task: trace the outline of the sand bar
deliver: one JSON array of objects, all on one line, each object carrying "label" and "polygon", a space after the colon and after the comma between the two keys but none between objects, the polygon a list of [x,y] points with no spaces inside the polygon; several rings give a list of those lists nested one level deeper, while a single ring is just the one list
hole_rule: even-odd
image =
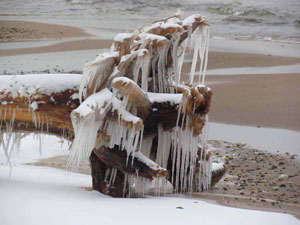
[{"label": "sand bar", "polygon": [[110,47],[113,41],[109,40],[89,39],[85,39],[83,40],[75,40],[63,42],[58,43],[45,46],[38,47],[24,48],[4,49],[0,50],[0,56],[24,55],[32,54],[47,53],[59,52],[72,51],[90,50],[101,49],[106,49]]},{"label": "sand bar", "polygon": [[[300,63],[300,58],[290,57],[277,56],[258,54],[237,53],[233,53],[215,52],[210,51],[209,54],[208,66],[208,70],[213,69],[227,68],[244,67],[268,67],[281,65],[282,66],[295,64]],[[0,56],[4,56],[25,55],[32,54],[49,53],[71,51],[91,50],[100,49],[106,49],[110,47],[112,42],[111,40],[87,39],[82,40],[75,40],[63,42],[58,43],[45,46],[26,48],[0,49]],[[183,73],[187,73],[190,69],[191,63],[191,58],[190,54],[187,54],[187,58],[183,65]]]},{"label": "sand bar", "polygon": [[86,33],[82,29],[69,26],[42,23],[34,22],[21,21],[5,20],[0,20],[0,42],[28,41],[32,40],[45,39],[53,39],[71,37],[81,37],[92,36]]}]

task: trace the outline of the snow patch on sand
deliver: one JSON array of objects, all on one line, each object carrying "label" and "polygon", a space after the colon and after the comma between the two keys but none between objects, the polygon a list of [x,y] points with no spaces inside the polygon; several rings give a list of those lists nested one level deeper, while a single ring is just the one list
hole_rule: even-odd
[{"label": "snow patch on sand", "polygon": [[193,199],[187,199],[175,197],[152,197],[133,199],[128,199],[112,198],[95,191],[87,191],[83,187],[91,187],[91,178],[87,175],[71,174],[67,177],[65,172],[57,169],[23,166],[16,167],[11,180],[8,180],[7,175],[10,168],[0,165],[0,216],[2,224],[11,225],[24,225],[41,224],[45,225],[62,224],[68,225],[95,224],[95,223],[108,225],[123,224],[140,225],[167,224],[178,225],[187,224],[192,225],[196,224],[215,225],[229,224],[234,225],[251,225],[256,224],[265,225],[269,224],[276,225],[286,224],[293,225],[299,225],[300,221],[291,215],[233,208],[217,205]]}]

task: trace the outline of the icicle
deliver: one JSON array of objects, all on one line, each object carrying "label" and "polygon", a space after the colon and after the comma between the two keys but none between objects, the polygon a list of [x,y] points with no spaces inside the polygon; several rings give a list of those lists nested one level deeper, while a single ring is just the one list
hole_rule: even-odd
[{"label": "icicle", "polygon": [[175,80],[175,85],[177,86],[179,83],[180,79],[180,75],[179,70],[181,66],[179,62],[178,64],[178,48],[180,39],[180,35],[182,35],[178,32],[176,32],[173,36],[171,40],[172,44],[172,57],[174,70]]},{"label": "icicle", "polygon": [[75,138],[71,146],[71,150],[69,155],[68,166],[71,170],[78,167],[81,162],[87,162],[92,151],[95,146],[96,141],[97,133],[99,129],[102,124],[102,121],[96,121],[95,119],[95,115],[94,113],[82,118],[78,117],[72,111],[71,116],[72,123],[74,128]]},{"label": "icicle", "polygon": [[[198,28],[194,33],[192,36],[193,36],[193,41],[192,45],[193,51],[193,57],[191,69],[189,81],[190,84],[192,84],[194,79],[194,76],[196,68],[197,61],[199,52],[199,48],[201,49],[200,43],[201,43],[201,36]],[[200,38],[200,41],[199,40]],[[201,57],[200,58],[201,60]]]},{"label": "icicle", "polygon": [[147,49],[143,49],[136,52],[138,52],[137,60],[136,60],[133,72],[133,81],[138,84],[138,80],[140,72],[141,72],[141,87],[143,91],[147,92],[148,90],[148,79],[151,60],[150,54]]},{"label": "icicle", "polygon": [[104,53],[98,56],[95,61],[90,62],[85,64],[83,69],[83,73],[79,90],[79,96],[80,104],[83,100],[83,98],[87,98],[89,94],[90,95],[93,94],[105,80],[110,74],[112,65],[115,63],[115,58],[119,56],[119,52],[111,52],[107,53]]},{"label": "icicle", "polygon": [[154,93],[157,92],[156,87],[156,77],[155,79],[156,75],[155,64],[156,64],[156,60],[153,56],[152,62],[152,66],[151,64],[152,68],[152,72],[153,78],[152,76],[153,86],[153,91]]},{"label": "icicle", "polygon": [[171,144],[171,133],[168,131],[164,131],[162,127],[160,125],[158,128],[158,139],[157,152],[156,161],[161,167],[166,168],[167,168],[167,164],[170,152]]},{"label": "icicle", "polygon": [[205,63],[203,71],[202,79],[201,84],[204,84],[206,72],[208,60],[208,56],[209,40],[209,27],[206,27],[206,36],[205,40],[206,38],[205,51]]},{"label": "icicle", "polygon": [[177,84],[181,83],[180,82],[181,76],[182,67],[185,55],[186,48],[187,44],[187,40],[184,40],[182,44],[182,46],[180,46],[182,49],[180,56],[178,58],[178,80]]},{"label": "icicle", "polygon": [[125,197],[127,184],[128,182],[128,174],[126,173],[124,173],[124,182],[123,193],[123,197]]},{"label": "icicle", "polygon": [[[150,158],[151,148],[152,148],[152,144],[154,137],[155,136],[150,136],[146,138],[143,138],[142,143],[141,150],[140,150],[146,157]],[[141,139],[143,136],[144,135],[141,135]]]},{"label": "icicle", "polygon": [[117,170],[116,168],[112,168],[111,171],[110,175],[110,179],[108,183],[108,187],[112,187],[114,184],[116,178]]},{"label": "icicle", "polygon": [[[172,134],[172,157],[173,161],[172,168],[172,177],[171,179],[176,191],[180,190],[183,191],[193,191],[194,168],[196,167],[196,163],[198,148],[198,144],[200,140],[201,135],[194,137],[192,129],[188,125],[191,119],[187,116],[187,117],[182,119],[185,121],[185,128],[183,128],[183,123],[181,128],[177,125]],[[204,184],[207,184],[208,182],[206,178],[203,182],[202,177],[198,180]],[[206,167],[206,173],[209,174],[210,172],[209,167]],[[160,143],[157,148],[160,149]],[[205,165],[209,165],[209,163]]]},{"label": "icicle", "polygon": [[111,169],[109,168],[107,168],[105,172],[104,181],[105,182],[107,183],[109,181],[107,179],[110,173]]},{"label": "icicle", "polygon": [[[167,83],[168,85],[166,78],[166,70],[165,70],[168,51],[170,47],[170,44],[167,45],[159,48],[158,48],[157,52],[157,68],[158,86],[158,92],[161,93],[166,93],[167,91]],[[156,61],[156,60],[152,60],[152,61]],[[154,68],[155,70],[155,65]],[[155,71],[154,69],[153,71]],[[152,66],[153,68],[153,65]]]},{"label": "icicle", "polygon": [[42,154],[42,143],[41,134],[38,134],[38,138],[39,148],[40,157]]},{"label": "icicle", "polygon": [[35,128],[37,128],[37,124],[36,113],[34,112],[32,112],[32,121],[34,124]]},{"label": "icicle", "polygon": [[6,133],[6,144],[3,136],[5,135],[3,133],[0,129],[0,142],[3,148],[7,162],[10,168],[9,178],[11,178],[12,170],[12,164],[10,159],[11,159],[12,152],[14,147],[14,136],[13,129],[7,122],[6,124],[6,128],[7,126]]}]

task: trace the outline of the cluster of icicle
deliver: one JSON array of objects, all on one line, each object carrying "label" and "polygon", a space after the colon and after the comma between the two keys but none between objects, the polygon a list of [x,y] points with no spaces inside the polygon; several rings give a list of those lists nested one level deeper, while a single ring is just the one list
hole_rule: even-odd
[{"label": "cluster of icicle", "polygon": [[[12,166],[11,157],[13,154],[14,153],[16,153],[20,151],[20,147],[21,141],[26,135],[27,134],[13,132],[12,126],[6,126],[6,128],[3,132],[0,128],[0,147],[3,148],[5,156],[7,160],[7,164],[9,165],[10,169],[9,177],[11,177],[12,170]],[[0,127],[1,129],[1,124]]]},{"label": "cluster of icicle", "polygon": [[[49,133],[49,122],[46,114],[42,116],[42,114],[37,110],[40,104],[43,104],[47,102],[37,100],[43,95],[49,96],[54,104],[56,100],[50,95],[63,92],[67,90],[76,90],[79,85],[81,76],[76,74],[30,74],[28,75],[1,75],[0,78],[0,151],[2,148],[8,164],[12,169],[11,157],[19,151],[21,140],[29,133],[17,132],[14,130],[15,124],[15,120],[18,115],[23,115],[28,114],[29,119],[31,117],[36,130],[40,131],[32,135],[38,141],[40,154],[42,151],[42,147],[43,139],[42,132]],[[63,128],[61,128],[62,137],[68,137]],[[27,105],[28,109],[22,107],[22,105]],[[25,127],[26,129],[28,125],[27,122]],[[21,106],[17,104],[22,103]]]},{"label": "cluster of icicle", "polygon": [[[9,176],[11,177],[12,169],[12,165],[11,158],[14,154],[14,153],[19,153],[22,139],[28,135],[28,133],[18,132],[13,131],[16,113],[22,113],[22,108],[18,107],[14,110],[10,105],[11,103],[2,102],[0,106],[0,148],[2,148],[8,164],[10,168],[10,172]],[[28,113],[32,115],[32,120],[36,128],[43,131],[44,123],[40,119],[39,114],[37,114],[31,110],[31,106],[29,103],[28,108]],[[39,143],[39,151],[41,155],[42,149],[42,137],[40,133],[38,133],[33,136]]]},{"label": "cluster of icicle", "polygon": [[[122,96],[113,89],[112,84],[118,79],[124,78],[124,83],[129,78],[142,89],[146,96],[148,92],[162,93],[176,93],[181,79],[181,73],[185,52],[188,47],[193,51],[193,57],[189,80],[190,85],[195,84],[194,80],[198,58],[200,59],[199,72],[199,84],[204,84],[208,53],[209,31],[209,26],[199,26],[193,31],[193,24],[197,21],[206,21],[205,17],[194,15],[182,20],[180,13],[167,19],[156,22],[147,27],[141,28],[133,33],[118,34],[115,38],[110,51],[100,55],[92,62],[87,63],[84,67],[79,93],[81,105],[71,113],[71,117],[75,133],[75,138],[72,145],[69,161],[69,167],[74,168],[82,162],[87,161],[93,149],[103,146],[112,148],[116,145],[120,147],[120,151],[127,150],[127,156],[139,153],[149,158],[152,144],[153,137],[143,138],[143,131],[142,120],[136,116],[136,108],[130,104],[126,95]],[[203,154],[207,153],[207,149],[205,131],[197,136],[193,136],[193,131],[187,126],[183,129],[183,122],[189,123],[191,118],[185,114],[185,102],[183,98],[177,116],[182,118],[182,125],[178,121],[174,131],[164,131],[160,126],[158,130],[158,145],[156,163],[166,169],[170,153],[173,159],[172,172],[172,184],[175,190],[193,191],[193,183],[197,183],[197,191],[206,190],[210,187],[211,173],[211,163],[204,154],[200,156],[200,160],[196,168],[197,155],[199,146],[203,149]],[[125,175],[130,190],[145,193],[151,184],[144,178],[139,177],[138,175]],[[107,177],[108,185],[112,185],[116,174],[116,169],[109,169]],[[118,120],[106,119],[107,112],[118,112]],[[168,55],[171,55],[173,66],[167,68]],[[164,36],[159,33],[167,29],[175,31]],[[156,182],[158,186],[171,184],[161,180]],[[181,43],[181,36],[186,32],[188,37]]]}]

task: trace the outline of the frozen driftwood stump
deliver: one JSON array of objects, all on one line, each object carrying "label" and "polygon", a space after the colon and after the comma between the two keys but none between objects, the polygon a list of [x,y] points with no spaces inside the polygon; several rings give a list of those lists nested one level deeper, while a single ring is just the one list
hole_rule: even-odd
[{"label": "frozen driftwood stump", "polygon": [[[69,167],[73,169],[83,162],[90,161],[94,189],[111,196],[129,196],[133,193],[141,195],[153,191],[162,193],[171,189],[177,192],[198,191],[206,190],[220,178],[224,171],[224,167],[218,167],[212,173],[212,165],[206,141],[207,137],[206,128],[212,95],[212,91],[204,83],[208,56],[209,24],[205,17],[197,14],[182,20],[180,13],[163,20],[155,22],[132,33],[123,33],[116,36],[110,51],[99,55],[95,60],[85,65],[82,77],[78,75],[49,75],[19,76],[15,77],[1,76],[0,97],[2,103],[0,114],[2,131],[41,130],[45,132],[64,136],[73,140],[70,150]],[[193,59],[188,81],[182,83],[181,70],[186,47],[193,50]],[[194,81],[198,58],[200,62],[198,71],[199,83]],[[52,78],[52,86],[46,86]],[[59,79],[68,79],[60,83]]]}]

